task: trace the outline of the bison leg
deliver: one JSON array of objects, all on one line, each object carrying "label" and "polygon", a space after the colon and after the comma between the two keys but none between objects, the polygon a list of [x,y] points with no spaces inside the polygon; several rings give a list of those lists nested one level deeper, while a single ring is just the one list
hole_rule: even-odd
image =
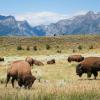
[{"label": "bison leg", "polygon": [[31,86],[29,85],[31,84],[29,80],[25,80],[24,83],[24,88],[27,89],[28,88],[29,90]]},{"label": "bison leg", "polygon": [[19,80],[18,82],[18,86],[19,85],[21,89],[22,85],[22,84]]},{"label": "bison leg", "polygon": [[28,88],[28,84],[29,84],[27,80],[24,84],[24,88],[27,89]]},{"label": "bison leg", "polygon": [[6,88],[7,86],[7,85],[10,79],[10,75],[8,73],[6,83]]},{"label": "bison leg", "polygon": [[14,84],[15,78],[12,78],[11,83],[12,81],[12,86],[14,89]]},{"label": "bison leg", "polygon": [[87,72],[87,78],[90,78],[92,73],[91,72]]},{"label": "bison leg", "polygon": [[95,80],[98,75],[98,72],[93,72],[94,78]]},{"label": "bison leg", "polygon": [[21,88],[23,84],[23,80],[19,79],[18,82],[18,84],[20,87]]}]

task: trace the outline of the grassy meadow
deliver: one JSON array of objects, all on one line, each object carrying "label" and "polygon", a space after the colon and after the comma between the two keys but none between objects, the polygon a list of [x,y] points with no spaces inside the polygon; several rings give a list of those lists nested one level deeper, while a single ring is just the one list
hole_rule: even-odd
[{"label": "grassy meadow", "polygon": [[[67,61],[67,57],[72,54],[80,54],[86,57],[89,56],[100,56],[100,35],[67,35],[69,36],[53,37],[33,37],[29,38],[23,37],[0,37],[0,56],[5,58],[5,62],[0,62],[0,100],[100,100],[100,72],[97,78],[97,80],[93,80],[93,75],[90,80],[88,80],[86,75],[84,74],[81,79],[76,74],[76,65],[79,64],[75,62],[69,63]],[[32,68],[32,72],[34,76],[36,76],[37,79],[33,85],[33,87],[29,90],[22,88],[20,89],[17,84],[17,82],[15,82],[15,88],[13,89],[10,82],[9,83],[7,88],[5,88],[5,82],[7,70],[10,66],[10,61],[20,60],[20,59],[24,60],[27,56],[30,56],[34,58],[43,62],[45,66],[39,66],[33,65]],[[56,61],[56,64],[51,65],[47,65],[47,63],[46,63],[49,59],[53,59],[54,57]],[[16,50],[19,45],[22,47],[22,50]],[[34,50],[34,46],[36,46],[38,50]],[[47,45],[49,45],[49,49],[47,49]],[[27,50],[27,45],[29,48],[29,50]]]}]

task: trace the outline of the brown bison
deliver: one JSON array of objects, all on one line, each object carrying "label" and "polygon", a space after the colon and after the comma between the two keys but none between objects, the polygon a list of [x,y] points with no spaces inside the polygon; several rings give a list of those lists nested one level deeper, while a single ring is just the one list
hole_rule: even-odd
[{"label": "brown bison", "polygon": [[75,61],[76,62],[80,62],[84,60],[84,59],[85,58],[80,55],[73,55],[69,56],[67,60],[69,61],[67,62]]},{"label": "brown bison", "polygon": [[41,61],[35,60],[34,59],[34,64],[38,66],[43,66],[44,65]]},{"label": "brown bison", "polygon": [[36,79],[32,74],[31,72],[31,68],[29,64],[30,63],[28,63],[25,61],[16,61],[12,63],[10,68],[9,68],[7,72],[7,77],[6,86],[7,88],[7,85],[11,77],[13,78],[11,80],[13,88],[14,86],[14,81],[17,80],[18,81],[18,85],[21,87],[23,84],[25,88],[29,88],[33,86],[32,85]]},{"label": "brown bison", "polygon": [[0,57],[0,61],[4,61],[4,58]]},{"label": "brown bison", "polygon": [[33,64],[34,64],[38,66],[43,66],[44,64],[40,61],[34,59],[30,57],[28,57],[24,60],[26,61],[31,65],[29,66],[33,66]]},{"label": "brown bison", "polygon": [[47,64],[55,64],[55,59],[51,59],[53,60],[47,61]]},{"label": "brown bison", "polygon": [[34,62],[34,59],[30,57],[28,57],[24,60],[26,61],[31,65],[29,66],[33,66]]},{"label": "brown bison", "polygon": [[95,80],[98,74],[99,69],[100,71],[100,65],[99,67],[100,63],[100,57],[88,57],[84,59],[81,63],[76,66],[76,71],[77,75],[79,75],[81,77],[83,73],[87,73],[87,77],[90,78],[93,73],[94,77]]}]

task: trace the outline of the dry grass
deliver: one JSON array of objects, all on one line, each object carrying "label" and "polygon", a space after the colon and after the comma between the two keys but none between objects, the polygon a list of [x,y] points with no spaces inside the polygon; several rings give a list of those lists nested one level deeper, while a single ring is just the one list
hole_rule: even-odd
[{"label": "dry grass", "polygon": [[[75,49],[75,51],[79,53],[79,52],[81,53],[92,52],[90,51],[100,53],[100,35],[84,35],[86,36],[82,35],[67,35],[69,36],[55,37],[32,37],[28,38],[24,37],[0,37],[0,55],[3,56],[11,56],[16,55],[14,56],[19,55],[19,56],[36,55],[42,55],[57,54],[57,50],[61,50],[62,53],[72,53],[73,49]],[[20,45],[25,49],[20,51],[16,50],[16,49],[18,45]],[[50,50],[46,50],[46,46],[47,44],[51,46]],[[81,45],[83,49],[80,51],[76,48],[80,45]],[[33,50],[33,46],[37,46],[37,49],[39,50],[35,51]],[[29,46],[31,50],[29,51],[26,50],[26,47]],[[92,44],[93,45],[93,49],[91,50],[89,50],[89,48]]]},{"label": "dry grass", "polygon": [[[37,79],[32,88],[33,89],[27,90],[23,89],[25,88],[20,89],[17,87],[13,89],[10,83],[9,83],[7,88],[5,88],[5,83],[1,84],[0,85],[0,100],[35,100],[81,100],[79,99],[86,100],[99,100],[100,98],[100,78],[100,73],[97,80],[92,80],[93,78],[92,76],[91,80],[87,80],[87,79],[86,75],[82,75],[84,76],[80,79],[77,75],[76,77],[75,69],[75,65],[76,67],[77,63],[71,63],[71,64],[66,61],[66,59],[60,60],[58,59],[54,65],[47,65],[45,61],[43,61],[45,65],[43,66],[33,66],[32,72],[37,78]],[[2,73],[0,77],[1,77],[0,80],[1,80],[5,81],[6,75],[6,68],[7,67],[4,66],[0,67],[0,73]],[[39,83],[38,79],[39,77],[41,81]],[[38,71],[38,73],[34,73],[37,71]],[[14,85],[17,86],[17,84]]]},{"label": "dry grass", "polygon": [[[95,36],[89,35],[85,36],[86,38],[82,36],[76,35],[78,36],[53,37],[55,38],[49,37],[43,37],[21,38],[14,38],[0,37],[1,44],[0,47],[0,55],[5,57],[5,62],[3,63],[0,62],[0,100],[100,100],[100,72],[97,80],[93,80],[93,75],[90,80],[87,80],[87,76],[84,74],[81,79],[77,76],[75,70],[75,66],[78,64],[74,62],[72,63],[68,63],[67,61],[67,57],[71,54],[81,54],[84,56],[100,56],[100,36],[98,35],[93,35]],[[9,67],[9,63],[12,61],[22,59],[24,60],[26,57],[31,55],[34,58],[43,62],[45,66],[38,66],[34,65],[32,69],[32,72],[37,78],[31,90],[26,90],[23,88],[19,89],[17,85],[18,84],[14,84],[17,86],[13,89],[10,82],[7,88],[5,88],[5,83],[7,67]],[[40,49],[37,51],[33,51],[32,49],[29,51],[25,50],[19,51],[16,50],[17,45],[18,45],[21,44],[24,48],[28,45],[32,47],[36,44],[39,48]],[[57,59],[56,60],[56,64],[52,65],[48,65],[47,66],[46,61],[53,58]],[[72,53],[73,48],[77,49],[78,44],[79,46],[80,44],[84,47],[82,51],[77,51],[76,53]],[[51,49],[46,51],[45,46],[47,44],[51,45]],[[89,50],[88,47],[92,44],[94,45],[94,49]],[[60,50],[63,52],[59,54],[55,51]],[[90,40],[89,41],[89,42],[86,41]]]}]

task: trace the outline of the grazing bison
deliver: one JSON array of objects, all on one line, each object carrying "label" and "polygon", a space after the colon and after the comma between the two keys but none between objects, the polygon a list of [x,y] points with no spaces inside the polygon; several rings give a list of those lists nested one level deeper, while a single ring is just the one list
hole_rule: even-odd
[{"label": "grazing bison", "polygon": [[0,57],[0,61],[4,61],[4,58]]},{"label": "grazing bison", "polygon": [[30,57],[28,57],[24,60],[26,61],[31,65],[29,66],[33,66],[34,62],[34,59]]},{"label": "grazing bison", "polygon": [[100,57],[88,57],[83,60],[85,61],[83,61],[79,64],[76,66],[76,71],[77,75],[79,75],[81,77],[83,73],[87,73],[87,77],[90,78],[93,73],[94,77],[95,80],[98,74],[99,69],[100,71]]},{"label": "grazing bison", "polygon": [[47,61],[47,64],[55,64],[55,59],[51,59],[53,60]]},{"label": "grazing bison", "polygon": [[33,64],[40,66],[41,66],[45,65],[41,62],[30,57],[28,57],[24,60],[26,61],[31,65],[29,66],[33,66]]},{"label": "grazing bison", "polygon": [[41,61],[35,60],[34,59],[34,64],[38,66],[43,66],[44,65]]},{"label": "grazing bison", "polygon": [[18,81],[18,85],[21,87],[23,84],[25,88],[29,87],[28,88],[32,87],[32,85],[34,82],[36,78],[33,76],[32,77],[31,68],[29,64],[30,63],[28,63],[24,61],[16,61],[12,63],[10,68],[9,68],[7,72],[7,77],[6,86],[7,88],[7,85],[11,77],[13,78],[11,80],[13,88],[14,86],[14,81],[17,80]]},{"label": "grazing bison", "polygon": [[67,62],[75,61],[76,62],[80,62],[84,60],[84,59],[85,58],[80,55],[73,55],[69,56],[67,60],[69,61]]}]

